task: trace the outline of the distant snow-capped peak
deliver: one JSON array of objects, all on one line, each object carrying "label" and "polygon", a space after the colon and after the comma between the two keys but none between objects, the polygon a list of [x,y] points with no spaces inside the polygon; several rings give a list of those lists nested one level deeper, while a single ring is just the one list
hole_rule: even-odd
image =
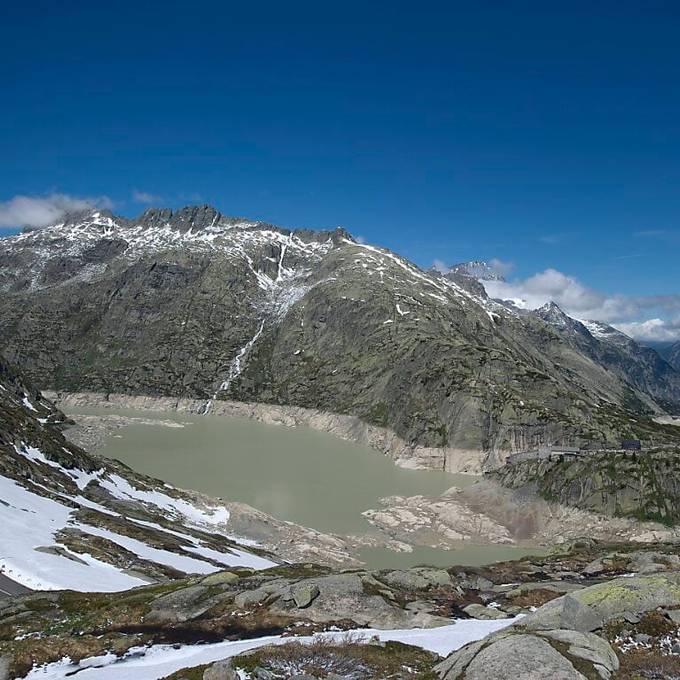
[{"label": "distant snow-capped peak", "polygon": [[621,331],[603,322],[595,320],[581,320],[581,322],[595,338],[612,342],[627,343],[631,342],[633,338],[631,338]]},{"label": "distant snow-capped peak", "polygon": [[459,263],[450,267],[447,274],[467,276],[482,281],[505,281],[505,279],[491,263],[481,260],[475,260],[467,262]]}]

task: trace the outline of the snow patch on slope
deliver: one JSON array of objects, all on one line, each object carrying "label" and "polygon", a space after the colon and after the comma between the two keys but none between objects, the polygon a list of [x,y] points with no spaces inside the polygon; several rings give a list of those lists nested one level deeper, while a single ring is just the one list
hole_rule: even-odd
[{"label": "snow patch on slope", "polygon": [[223,507],[214,507],[203,510],[183,500],[172,497],[154,490],[143,490],[135,488],[126,480],[118,475],[113,474],[106,478],[98,480],[99,484],[108,491],[114,497],[125,500],[136,500],[148,505],[152,505],[178,519],[199,527],[207,525],[215,525],[226,524],[229,519],[229,511]]},{"label": "snow patch on slope", "polygon": [[100,591],[118,591],[145,584],[143,580],[128,575],[109,564],[97,560],[87,555],[77,554],[77,559],[86,560],[87,564],[58,555],[35,550],[55,545],[54,534],[70,524],[72,509],[52,500],[30,492],[12,480],[0,476],[0,543],[2,550],[0,557],[0,572],[27,587],[39,590],[52,589],[65,589]]},{"label": "snow patch on slope", "polygon": [[[318,262],[333,246],[332,240],[305,242],[293,233],[283,233],[256,222],[216,223],[203,229],[182,231],[168,223],[151,226],[124,222],[94,213],[75,223],[64,223],[3,239],[3,246],[8,253],[26,251],[33,252],[30,289],[35,290],[45,286],[41,282],[41,275],[48,262],[56,256],[77,259],[103,239],[114,240],[123,244],[122,256],[131,262],[142,256],[173,250],[180,250],[201,253],[218,253],[243,262],[252,272],[262,290],[269,291],[298,274],[284,265],[284,258],[289,251]],[[253,259],[255,253],[273,247],[279,249],[276,274],[272,277],[256,268]],[[77,274],[71,280],[89,281],[107,270],[107,264],[83,263]]]},{"label": "snow patch on slope", "polygon": [[[497,318],[507,313],[504,307],[498,303],[485,297],[473,294],[455,282],[441,276],[425,272],[390,251],[366,244],[359,244],[344,238],[344,243],[360,249],[354,256],[353,262],[370,276],[379,275],[381,282],[390,281],[396,290],[400,287],[412,291],[412,296],[429,297],[438,301],[443,305],[449,305],[455,301],[459,304],[477,306],[493,324]],[[399,316],[404,316],[398,309]]]},{"label": "snow patch on slope", "polygon": [[[32,670],[24,680],[63,680],[74,675],[80,679],[96,678],[96,680],[157,680],[184,668],[198,666],[233,657],[247,651],[267,645],[284,644],[293,640],[311,644],[318,636],[296,637],[269,636],[250,640],[233,641],[199,645],[157,645],[133,648],[118,661],[109,654],[84,660],[79,663],[71,663],[69,658]],[[515,622],[511,619],[491,621],[457,620],[453,625],[429,629],[388,630],[366,629],[320,634],[325,639],[341,641],[349,634],[365,640],[375,636],[382,641],[395,641],[415,646],[445,656],[471,642],[478,640]]]},{"label": "snow patch on slope", "polygon": [[[108,540],[144,560],[171,567],[185,573],[212,573],[223,567],[243,566],[262,570],[276,565],[273,561],[237,548],[220,551],[205,546],[191,534],[171,531],[157,524],[125,517],[81,495],[71,495],[49,489],[33,479],[28,482],[39,494],[10,479],[0,475],[0,571],[19,583],[36,590],[65,588],[89,591],[117,591],[147,583],[85,553],[75,553],[59,542],[56,536],[63,529],[73,529]],[[37,448],[22,444],[13,447],[17,454],[38,465],[48,465],[73,482],[82,491],[94,480],[114,498],[138,503],[184,526],[219,534],[245,547],[254,543],[225,534],[221,530],[229,520],[229,511],[223,507],[200,508],[185,500],[173,497],[153,489],[137,489],[121,476],[114,474],[107,475],[104,469],[94,472],[63,468],[59,463],[50,460]],[[178,552],[152,547],[143,541],[119,534],[110,530],[78,522],[74,514],[79,506],[170,534],[180,539]],[[40,495],[43,491],[51,497]]]},{"label": "snow patch on slope", "polygon": [[633,340],[624,333],[607,324],[593,320],[579,320],[582,325],[585,326],[592,336],[599,340],[621,344],[627,344]]}]

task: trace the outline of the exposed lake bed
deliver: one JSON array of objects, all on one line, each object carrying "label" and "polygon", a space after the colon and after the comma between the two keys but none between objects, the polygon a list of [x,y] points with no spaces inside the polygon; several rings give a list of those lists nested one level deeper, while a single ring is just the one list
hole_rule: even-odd
[{"label": "exposed lake bed", "polygon": [[395,498],[437,498],[452,488],[463,488],[475,483],[476,476],[429,470],[409,470],[396,466],[393,461],[373,449],[304,427],[286,427],[258,422],[246,418],[196,415],[191,413],[82,406],[71,406],[64,409],[79,425],[71,433],[76,442],[106,457],[117,459],[140,473],[159,478],[168,483],[229,501],[244,503],[280,519],[344,538],[355,547],[357,558],[371,567],[406,567],[418,564],[481,564],[515,557],[540,550],[527,546],[479,544],[486,542],[448,541],[443,548],[433,547],[432,539],[417,531],[396,541],[371,519],[383,503]]}]

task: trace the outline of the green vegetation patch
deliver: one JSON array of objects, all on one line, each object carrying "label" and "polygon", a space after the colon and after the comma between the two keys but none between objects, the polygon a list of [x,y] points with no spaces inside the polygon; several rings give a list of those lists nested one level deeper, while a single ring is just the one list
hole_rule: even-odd
[{"label": "green vegetation patch", "polygon": [[272,680],[278,680],[305,673],[321,678],[334,674],[357,679],[376,680],[399,679],[435,680],[437,676],[431,669],[438,660],[437,655],[415,647],[396,642],[378,643],[364,643],[357,635],[348,635],[340,642],[321,636],[309,645],[296,641],[281,645],[265,647],[236,657],[233,662],[234,667],[252,676],[259,670],[264,670],[271,674]]}]

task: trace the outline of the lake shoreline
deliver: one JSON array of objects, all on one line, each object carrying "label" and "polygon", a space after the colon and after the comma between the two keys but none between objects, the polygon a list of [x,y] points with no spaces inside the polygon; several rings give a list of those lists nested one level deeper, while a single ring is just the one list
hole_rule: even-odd
[{"label": "lake shoreline", "polygon": [[[489,453],[480,450],[449,447],[425,447],[409,444],[389,429],[368,424],[355,416],[331,413],[301,407],[236,401],[217,400],[211,402],[209,414],[213,416],[242,417],[268,424],[290,427],[302,426],[330,434],[343,440],[365,445],[382,453],[400,467],[417,470],[437,470],[454,473],[473,475],[481,475],[488,465]],[[91,407],[100,408],[118,408],[160,412],[175,412],[196,415],[204,414],[207,402],[203,400],[175,397],[164,397],[110,393],[53,391],[45,390],[44,395],[58,406],[65,408]]]},{"label": "lake shoreline", "polygon": [[[550,503],[532,494],[519,493],[501,486],[492,480],[467,474],[459,477],[465,481],[462,485],[452,480],[449,490],[400,494],[396,489],[381,493],[371,507],[359,506],[357,511],[368,521],[375,532],[359,529],[316,527],[316,531],[342,541],[353,557],[363,562],[366,555],[382,555],[386,564],[398,567],[398,554],[432,552],[439,567],[455,562],[465,563],[468,558],[479,565],[500,559],[492,553],[509,548],[525,554],[586,534],[604,540],[629,540],[645,542],[670,538],[673,532],[660,525],[604,516]],[[101,431],[94,438],[116,437],[115,430],[130,422],[162,425],[164,416],[182,423],[182,414],[186,414],[186,421],[210,423],[231,418],[242,422],[253,421],[269,426],[285,425],[291,432],[297,429],[336,435],[336,439],[351,444],[357,443],[325,428],[313,428],[298,420],[281,419],[279,410],[257,411],[257,418],[242,408],[246,405],[224,402],[225,408],[219,408],[206,417],[196,412],[197,401],[184,402],[138,397],[119,399],[85,394],[67,396],[58,402],[66,411],[75,414],[79,410],[98,409],[105,415],[104,435]],[[249,498],[245,504],[262,509],[278,519],[282,519],[282,512]],[[316,518],[289,518],[285,520],[306,527],[315,525]],[[146,408],[135,409],[135,418],[131,421],[120,414],[132,405],[138,407],[141,401]],[[91,432],[89,440],[75,442],[91,449],[94,442]],[[364,469],[360,460],[349,464],[352,469]],[[197,488],[182,478],[178,486]],[[201,489],[201,493],[219,497],[214,491]],[[349,489],[338,477],[337,488]],[[150,474],[163,477],[165,473],[154,469]],[[443,474],[430,469],[426,474]],[[93,430],[103,429],[100,421]]]},{"label": "lake shoreline", "polygon": [[[77,422],[64,433],[72,442],[101,456],[117,459],[140,473],[216,498],[222,497],[282,523],[291,522],[294,526],[309,528],[328,540],[329,560],[319,553],[316,560],[336,567],[339,553],[345,552],[348,567],[357,562],[376,568],[404,568],[418,564],[448,566],[453,563],[481,565],[504,559],[517,558],[541,548],[532,543],[527,544],[470,534],[463,525],[455,533],[448,531],[446,541],[407,531],[398,538],[384,525],[374,522],[373,515],[395,493],[424,493],[431,503],[445,490],[474,482],[475,476],[450,474],[431,470],[402,470],[366,446],[360,460],[350,454],[356,450],[354,443],[338,441],[334,459],[349,469],[348,478],[342,481],[338,470],[328,470],[327,475],[342,497],[342,507],[333,506],[331,497],[323,494],[323,504],[333,508],[332,515],[346,513],[349,507],[361,526],[318,525],[316,515],[290,516],[255,497],[236,497],[227,489],[206,488],[200,480],[178,475],[165,465],[172,460],[156,459],[153,467],[131,452],[147,449],[139,437],[142,432],[152,446],[158,439],[170,445],[179,438],[186,443],[199,424],[201,432],[216,428],[223,429],[228,418],[202,417],[187,412],[169,411],[133,411],[110,405],[106,408],[87,406],[70,406],[64,410]],[[292,431],[276,434],[276,427],[265,428],[278,441],[297,440],[308,430],[306,437],[320,443],[326,434],[301,427],[298,435]],[[350,487],[358,468],[363,470],[362,478],[376,495],[372,500],[360,502]],[[257,428],[251,433],[257,439],[262,424],[249,423],[247,418],[232,417],[226,432],[233,431],[233,427]],[[246,536],[252,535],[247,513],[239,531]],[[380,471],[379,476],[385,478],[380,489],[373,488],[376,466]],[[228,462],[232,469],[244,472],[237,455]],[[208,467],[210,462],[193,460],[189,469]],[[302,462],[289,459],[289,465],[303,470],[308,466]],[[208,479],[219,478],[219,472],[208,472]],[[232,436],[229,440],[235,450],[241,449]],[[263,541],[276,552],[276,546],[265,537]],[[258,475],[268,467],[259,461]],[[435,488],[426,479],[437,480]],[[428,486],[416,481],[422,477]],[[305,491],[297,489],[298,496]]]}]

